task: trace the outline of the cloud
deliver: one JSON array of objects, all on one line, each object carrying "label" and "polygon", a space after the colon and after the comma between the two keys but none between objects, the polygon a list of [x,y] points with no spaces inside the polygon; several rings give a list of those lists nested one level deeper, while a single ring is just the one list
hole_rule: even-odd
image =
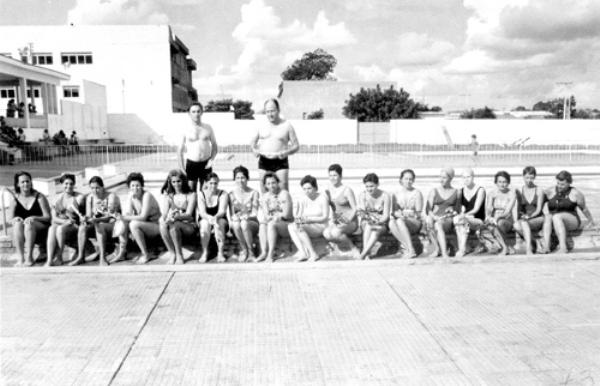
[{"label": "cloud", "polygon": [[159,6],[155,1],[147,0],[77,0],[75,6],[68,11],[68,19],[69,23],[82,24],[164,24],[168,23],[169,19],[167,15],[161,11]]},{"label": "cloud", "polygon": [[[240,6],[241,21],[233,30],[232,37],[243,48],[235,64],[221,69],[211,76],[194,79],[196,87],[203,92],[218,92],[222,89],[226,92],[234,94],[244,91],[248,92],[252,95],[266,95],[272,96],[277,93],[277,86],[280,81],[279,74],[290,64],[304,53],[318,48],[331,49],[354,44],[357,40],[343,22],[333,23],[328,19],[324,11],[318,12],[311,26],[296,19],[286,25],[275,12],[274,8],[265,4],[264,0],[252,0]],[[265,88],[265,84],[273,85]]]},{"label": "cloud", "polygon": [[444,61],[451,53],[455,51],[455,46],[447,41],[435,40],[431,38],[426,34],[422,34],[410,32],[400,35],[393,45],[393,49],[398,53],[395,56],[395,62],[400,65],[432,65]]}]

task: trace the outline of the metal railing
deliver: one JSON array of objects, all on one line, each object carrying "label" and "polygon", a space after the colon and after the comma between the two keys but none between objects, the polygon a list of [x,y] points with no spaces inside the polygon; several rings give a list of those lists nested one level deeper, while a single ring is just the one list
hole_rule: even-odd
[{"label": "metal railing", "polygon": [[[290,161],[293,168],[325,168],[332,163],[338,163],[347,168],[394,167],[402,166],[413,167],[474,164],[484,166],[499,166],[517,163],[547,162],[566,165],[575,164],[597,164],[600,160],[600,145],[532,145],[526,146],[486,144],[480,145],[476,156],[469,145],[388,144],[302,145],[298,153],[292,156]],[[52,145],[34,144],[15,148],[0,148],[0,165],[20,165],[24,168],[28,166],[51,165],[69,170],[81,169],[106,164],[122,163],[132,167],[163,168],[176,167],[176,146],[166,145]],[[241,164],[249,166],[257,163],[249,145],[230,145],[219,147],[219,156],[215,165],[217,169],[226,169]]]}]

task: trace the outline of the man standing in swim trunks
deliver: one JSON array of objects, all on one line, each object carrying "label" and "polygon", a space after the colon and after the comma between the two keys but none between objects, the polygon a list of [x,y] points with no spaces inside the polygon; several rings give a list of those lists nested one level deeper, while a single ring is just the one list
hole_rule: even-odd
[{"label": "man standing in swim trunks", "polygon": [[270,99],[265,102],[264,109],[269,124],[263,127],[259,127],[251,143],[252,150],[259,159],[258,163],[260,182],[261,180],[261,192],[265,193],[265,188],[262,184],[262,179],[266,172],[274,172],[278,176],[282,183],[282,188],[288,191],[288,181],[289,167],[288,156],[298,151],[299,145],[297,137],[293,127],[288,121],[281,118],[279,114],[280,113],[279,104],[276,99]]},{"label": "man standing in swim trunks", "polygon": [[203,106],[198,102],[193,102],[189,108],[190,124],[184,129],[177,155],[179,166],[186,174],[188,179],[189,185],[192,191],[196,192],[197,182],[199,181],[201,190],[206,177],[213,171],[209,165],[217,155],[217,144],[213,129],[210,125],[201,122],[201,117],[203,113]]}]

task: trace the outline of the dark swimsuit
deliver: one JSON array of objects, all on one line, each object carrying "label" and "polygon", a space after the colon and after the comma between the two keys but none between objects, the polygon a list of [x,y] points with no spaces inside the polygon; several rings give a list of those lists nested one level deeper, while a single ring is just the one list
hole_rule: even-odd
[{"label": "dark swimsuit", "polygon": [[258,167],[259,169],[268,171],[273,172],[277,172],[278,170],[282,170],[289,169],[289,165],[288,158],[281,159],[277,158],[273,159],[267,158],[261,155],[259,156]]},{"label": "dark swimsuit", "polygon": [[437,216],[441,216],[445,215],[448,208],[455,208],[457,200],[457,194],[458,190],[455,189],[451,195],[447,199],[442,198],[438,191],[436,187],[434,194],[433,205],[438,207],[434,214]]},{"label": "dark swimsuit", "polygon": [[[521,215],[525,215],[529,216],[535,212],[537,208],[538,195],[537,194],[537,187],[531,202],[528,202],[523,190],[520,191],[519,197],[519,212]],[[542,216],[542,212],[540,212],[537,217]]]},{"label": "dark swimsuit", "polygon": [[34,202],[30,209],[26,209],[17,198],[16,202],[15,213],[15,217],[19,217],[23,219],[34,216],[39,217],[43,216],[43,212],[38,200],[39,196],[39,193],[36,193]]},{"label": "dark swimsuit", "polygon": [[577,208],[578,204],[570,199],[569,195],[572,188],[568,188],[565,192],[560,192],[556,188],[555,194],[552,198],[548,199],[548,208],[551,214],[560,213],[569,213],[576,217],[578,222],[578,226],[580,225],[581,221],[577,212]]},{"label": "dark swimsuit", "polygon": [[[218,195],[217,204],[214,206],[210,207],[205,203],[207,202],[206,197],[203,190],[202,192],[201,192],[204,198],[206,211],[207,214],[212,216],[216,216],[218,212],[219,208],[219,203],[221,195],[224,192],[221,190]],[[225,232],[229,231],[228,230],[228,222],[225,227]],[[199,220],[201,219],[200,217]]]},{"label": "dark swimsuit", "polygon": [[207,163],[208,165],[209,160],[201,161],[197,162],[186,159],[185,171],[188,179],[188,181],[199,181],[200,187],[202,187],[207,178],[208,174],[212,173],[212,168],[206,168]]},{"label": "dark swimsuit", "polygon": [[[465,207],[465,212],[470,212],[474,207],[477,200],[477,197],[480,189],[484,189],[480,186],[475,193],[471,198],[472,199],[467,199],[464,193],[464,188],[461,189],[462,194],[461,195],[461,205]],[[479,210],[474,214],[474,218],[480,219],[481,221],[485,221],[485,205],[481,204]],[[485,200],[485,189],[484,191],[484,202]]]}]

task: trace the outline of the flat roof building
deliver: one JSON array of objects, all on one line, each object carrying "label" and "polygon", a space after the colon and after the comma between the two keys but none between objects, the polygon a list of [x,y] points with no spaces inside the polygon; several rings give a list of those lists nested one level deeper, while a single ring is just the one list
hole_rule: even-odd
[{"label": "flat roof building", "polygon": [[148,111],[158,114],[185,111],[191,102],[197,99],[197,94],[192,84],[192,73],[196,68],[196,64],[189,56],[189,50],[185,45],[172,31],[168,25],[53,25],[51,26],[0,26],[0,36],[10,36],[11,39],[0,39],[0,54],[18,59],[24,56],[29,58],[31,64],[69,74],[72,80],[61,82],[61,96],[66,99],[79,98],[82,83],[77,81],[86,79],[106,86],[107,112],[115,114],[143,114]]}]

